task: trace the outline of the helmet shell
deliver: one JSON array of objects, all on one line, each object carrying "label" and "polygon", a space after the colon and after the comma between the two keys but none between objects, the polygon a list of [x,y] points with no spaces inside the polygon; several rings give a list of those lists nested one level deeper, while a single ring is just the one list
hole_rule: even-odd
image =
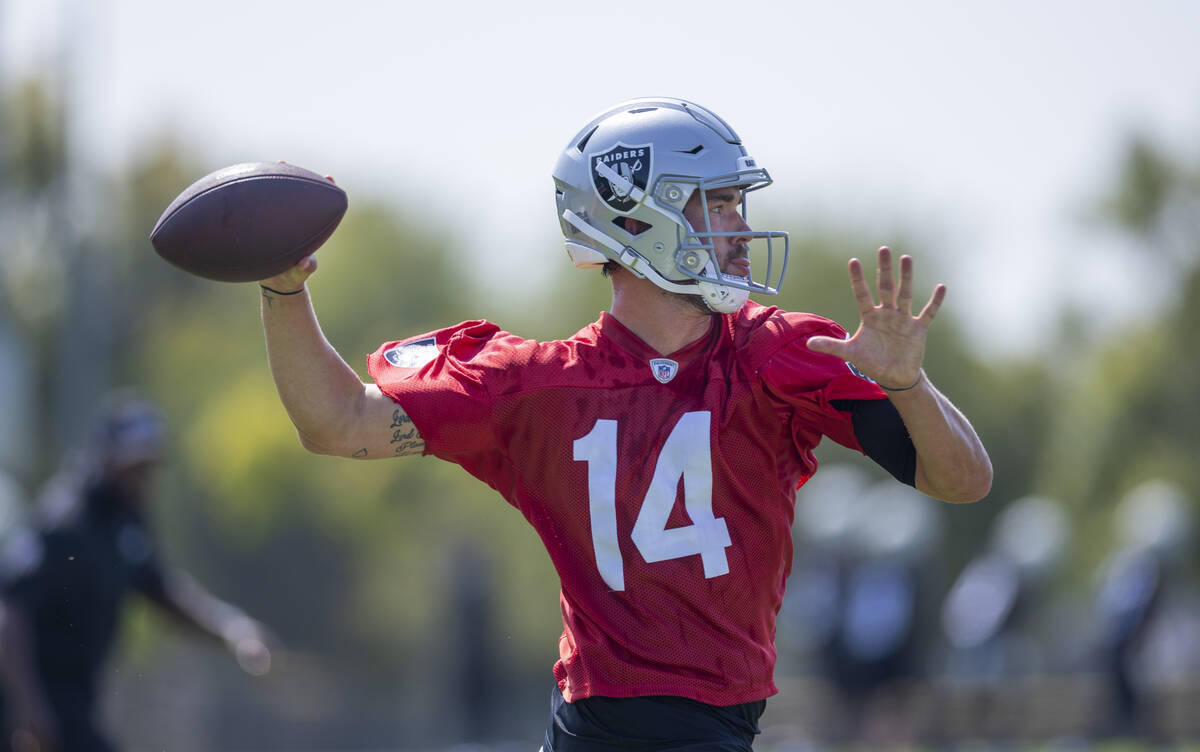
[{"label": "helmet shell", "polygon": [[[719,261],[713,252],[713,234],[708,227],[692,227],[682,212],[695,191],[735,185],[748,192],[771,183],[768,173],[750,157],[736,132],[714,112],[690,102],[671,98],[642,98],[624,102],[597,115],[572,138],[558,159],[553,172],[559,218],[570,255],[579,268],[596,267],[611,259],[669,290],[700,294],[694,283],[701,282],[743,288],[750,292],[775,293],[778,287],[719,274]],[[778,266],[780,278],[786,262],[786,232],[750,232],[741,234],[784,240],[784,263]],[[634,235],[626,225],[625,218],[634,218],[650,228]]]}]

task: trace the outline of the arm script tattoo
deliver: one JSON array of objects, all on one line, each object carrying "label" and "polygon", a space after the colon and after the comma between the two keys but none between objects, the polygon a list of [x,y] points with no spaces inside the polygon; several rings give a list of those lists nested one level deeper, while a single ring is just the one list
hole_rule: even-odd
[{"label": "arm script tattoo", "polygon": [[392,420],[389,428],[392,432],[392,437],[389,442],[394,446],[394,456],[406,456],[423,453],[426,444],[420,437],[410,417],[400,409],[395,409],[392,416]]}]

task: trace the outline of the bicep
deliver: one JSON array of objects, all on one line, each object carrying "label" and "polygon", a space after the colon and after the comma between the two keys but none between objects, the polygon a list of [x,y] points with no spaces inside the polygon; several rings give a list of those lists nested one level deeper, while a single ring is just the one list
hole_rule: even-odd
[{"label": "bicep", "polygon": [[303,447],[313,453],[357,459],[375,459],[422,454],[425,447],[424,441],[409,416],[401,406],[382,392],[377,385],[364,383],[360,392],[343,404],[327,412],[338,419],[327,421],[319,436],[298,430],[298,436]]},{"label": "bicep", "polygon": [[357,406],[351,434],[338,455],[359,459],[376,459],[424,454],[425,443],[414,423],[402,406],[380,391],[378,385],[364,384],[363,394]]}]

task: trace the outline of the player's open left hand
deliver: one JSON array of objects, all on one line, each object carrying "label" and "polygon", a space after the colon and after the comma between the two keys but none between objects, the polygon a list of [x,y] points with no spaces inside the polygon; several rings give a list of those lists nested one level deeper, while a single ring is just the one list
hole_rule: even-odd
[{"label": "player's open left hand", "polygon": [[882,247],[878,250],[878,267],[877,284],[880,302],[876,304],[865,278],[861,262],[856,258],[848,262],[852,290],[858,305],[861,321],[857,331],[847,341],[821,336],[811,338],[808,342],[809,349],[842,358],[885,388],[903,389],[916,384],[920,379],[928,328],[944,300],[947,287],[939,283],[918,316],[912,316],[913,276],[913,259],[906,255],[900,257],[899,285],[897,289],[890,248]]}]

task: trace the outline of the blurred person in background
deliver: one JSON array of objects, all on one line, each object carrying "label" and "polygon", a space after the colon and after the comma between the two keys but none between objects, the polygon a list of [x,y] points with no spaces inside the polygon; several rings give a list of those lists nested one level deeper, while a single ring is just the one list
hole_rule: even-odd
[{"label": "blurred person in background", "polygon": [[51,482],[39,506],[39,523],[10,534],[0,557],[0,659],[10,742],[14,751],[105,752],[115,749],[96,719],[102,667],[116,637],[125,596],[135,590],[178,623],[226,645],[247,673],[260,676],[270,670],[272,636],[265,627],[238,609],[214,597],[185,574],[166,570],[149,521],[154,475],[164,458],[166,425],[156,407],[128,392],[113,397],[82,456],[64,466]]},{"label": "blurred person in background", "polygon": [[[588,752],[618,749],[749,750],[774,683],[775,623],[791,562],[794,491],[817,471],[813,450],[825,436],[868,455],[899,480],[943,501],[975,501],[991,490],[991,461],[967,419],[932,384],[923,369],[926,332],[946,292],[940,284],[918,316],[912,315],[913,259],[902,256],[896,273],[889,248],[878,250],[878,305],[857,258],[850,263],[851,287],[863,321],[853,337],[829,319],[749,303],[749,293],[775,294],[786,263],[787,233],[749,229],[745,195],[772,182],[726,122],[693,102],[664,98],[633,100],[603,112],[569,141],[554,170],[557,208],[569,255],[578,268],[602,270],[612,283],[612,310],[567,340],[536,343],[479,320],[384,344],[367,361],[373,383],[365,384],[322,334],[306,285],[315,257],[261,283],[261,311],[271,375],[303,445],[312,452],[364,459],[430,454],[457,464],[501,493],[537,530],[560,578],[563,623],[544,752]],[[760,266],[762,281],[755,280],[750,259],[752,243]]]},{"label": "blurred person in background", "polygon": [[924,697],[916,690],[923,675],[928,638],[922,620],[931,600],[927,565],[935,558],[940,530],[933,502],[906,486],[885,482],[871,485],[862,498],[854,562],[847,575],[840,627],[833,663],[838,682],[857,725],[857,741],[872,747],[893,747],[916,742]]},{"label": "blurred person in background", "polygon": [[822,718],[828,740],[888,747],[913,742],[919,730],[921,694],[916,690],[924,671],[927,637],[922,621],[932,602],[929,566],[940,545],[940,525],[931,501],[908,487],[889,482],[871,482],[864,471],[848,465],[825,467],[797,496],[798,557],[781,616],[780,630],[793,629],[815,661],[814,667],[833,684],[839,698],[837,718]]},{"label": "blurred person in background", "polygon": [[1037,706],[1045,698],[1033,696],[1029,683],[1020,692],[1016,681],[1028,680],[1056,668],[1048,652],[1051,639],[1044,631],[1045,621],[1056,616],[1051,608],[1052,588],[1071,545],[1070,520],[1059,501],[1031,494],[1009,503],[993,521],[987,548],[972,559],[956,578],[941,606],[940,619],[946,647],[945,671],[950,693],[944,731],[949,737],[1011,738],[1040,731],[1038,721],[1052,707],[1052,703]]},{"label": "blurred person in background", "polygon": [[1192,544],[1194,540],[1192,502],[1179,484],[1154,478],[1136,486],[1123,497],[1113,512],[1113,524],[1116,542],[1113,552],[1101,563],[1096,605],[1100,665],[1108,682],[1111,710],[1100,714],[1112,722],[1102,731],[1115,737],[1148,737],[1163,741],[1195,736],[1200,729],[1191,701],[1183,708],[1172,707],[1172,690],[1187,681],[1196,682],[1200,674],[1200,596],[1194,576]]}]

